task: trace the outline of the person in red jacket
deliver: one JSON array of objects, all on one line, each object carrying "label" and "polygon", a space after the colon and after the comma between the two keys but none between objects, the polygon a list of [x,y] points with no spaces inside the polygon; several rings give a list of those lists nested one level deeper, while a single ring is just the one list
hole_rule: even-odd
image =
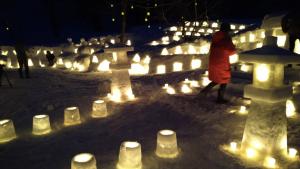
[{"label": "person in red jacket", "polygon": [[234,54],[236,50],[231,38],[229,34],[230,30],[230,25],[227,23],[222,23],[220,29],[220,31],[216,32],[213,36],[210,48],[209,61],[208,72],[209,80],[211,81],[205,88],[201,90],[198,96],[201,97],[201,95],[205,95],[206,96],[211,89],[216,85],[220,85],[218,92],[217,103],[223,104],[228,102],[224,97],[226,87],[230,80],[231,76],[229,57],[230,56]]}]

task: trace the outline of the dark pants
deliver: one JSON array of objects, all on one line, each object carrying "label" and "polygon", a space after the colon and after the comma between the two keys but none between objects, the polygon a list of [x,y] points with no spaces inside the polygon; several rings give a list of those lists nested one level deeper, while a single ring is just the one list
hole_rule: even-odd
[{"label": "dark pants", "polygon": [[295,44],[295,42],[298,38],[300,41],[300,35],[296,36],[298,35],[289,35],[289,50],[292,52],[294,52]]},{"label": "dark pants", "polygon": [[28,61],[27,57],[18,57],[19,69],[19,74],[20,78],[23,78],[23,67],[25,70],[25,77],[28,78],[29,78],[29,72]]},{"label": "dark pants", "polygon": [[215,82],[210,82],[205,88],[201,90],[201,93],[207,93],[211,91],[213,87],[217,86],[215,85],[220,85],[219,89],[218,90],[218,100],[224,100],[224,96],[227,84],[226,83],[222,84],[219,84]]}]

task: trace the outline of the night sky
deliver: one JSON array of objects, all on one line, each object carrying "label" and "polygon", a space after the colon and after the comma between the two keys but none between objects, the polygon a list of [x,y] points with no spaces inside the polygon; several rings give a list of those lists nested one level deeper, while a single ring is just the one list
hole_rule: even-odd
[{"label": "night sky", "polygon": [[[113,33],[118,33],[120,28],[120,0],[6,0],[1,0],[0,20],[1,28],[0,35],[1,37],[0,42],[2,43],[11,37],[4,28],[8,27],[14,32],[15,36],[25,36],[40,37],[44,37],[50,40],[74,35],[83,36],[86,34],[100,33],[104,34]],[[242,0],[238,1],[234,0],[197,0],[197,13],[198,19],[203,19],[207,17],[210,19],[250,20],[261,20],[265,14],[270,13],[292,10],[296,6],[300,7],[296,0],[251,0],[253,1]],[[128,13],[128,28],[139,25],[143,26],[159,24],[169,25],[175,23],[182,17],[188,20],[195,18],[194,0],[129,0]],[[148,22],[144,22],[147,10],[151,12]],[[156,2],[159,7],[152,8]],[[160,4],[169,4],[165,6],[160,6]],[[112,18],[115,18],[115,22],[112,22]],[[114,3],[114,7],[110,6]],[[133,9],[130,8],[133,4]]]}]

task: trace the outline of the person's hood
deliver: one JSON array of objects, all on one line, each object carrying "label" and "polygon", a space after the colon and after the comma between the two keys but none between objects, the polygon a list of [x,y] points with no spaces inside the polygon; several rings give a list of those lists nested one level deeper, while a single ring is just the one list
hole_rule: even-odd
[{"label": "person's hood", "polygon": [[224,39],[228,36],[227,34],[221,31],[216,32],[213,36],[212,41],[212,43],[218,43]]}]

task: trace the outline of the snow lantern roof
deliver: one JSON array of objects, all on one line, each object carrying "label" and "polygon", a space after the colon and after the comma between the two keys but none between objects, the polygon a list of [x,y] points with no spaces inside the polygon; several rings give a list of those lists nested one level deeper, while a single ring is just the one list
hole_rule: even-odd
[{"label": "snow lantern roof", "polygon": [[265,39],[263,47],[248,51],[243,52],[239,54],[239,59],[241,62],[256,63],[260,63],[279,64],[283,64],[300,63],[300,55],[296,54],[284,49],[277,46],[277,37],[270,36]]},{"label": "snow lantern roof", "polygon": [[116,44],[109,47],[110,48],[105,48],[104,51],[106,53],[120,52],[125,51],[133,51],[134,49],[133,47],[124,45],[122,44]]}]

